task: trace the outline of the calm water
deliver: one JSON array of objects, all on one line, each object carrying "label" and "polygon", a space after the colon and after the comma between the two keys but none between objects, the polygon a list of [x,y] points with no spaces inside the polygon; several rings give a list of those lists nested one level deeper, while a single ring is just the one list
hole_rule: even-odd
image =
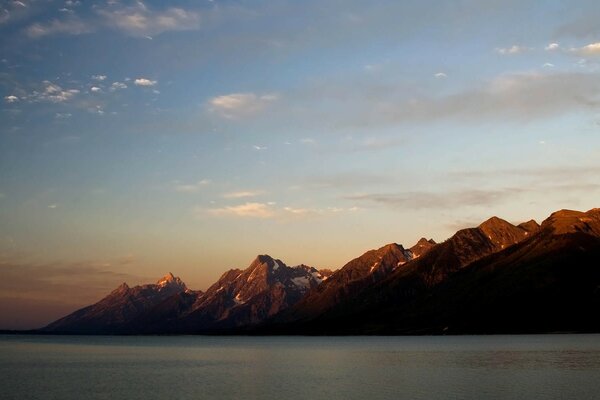
[{"label": "calm water", "polygon": [[0,399],[190,399],[367,399],[600,399],[600,335],[541,335],[533,336],[394,337],[344,337],[340,338],[278,337],[76,337],[0,336]]}]

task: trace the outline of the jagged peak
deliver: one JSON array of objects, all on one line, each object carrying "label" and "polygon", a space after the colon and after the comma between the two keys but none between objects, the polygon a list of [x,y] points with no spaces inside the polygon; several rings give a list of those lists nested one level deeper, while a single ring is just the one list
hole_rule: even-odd
[{"label": "jagged peak", "polygon": [[383,246],[376,251],[381,252],[385,252],[404,251],[404,247],[400,244],[396,243],[390,243]]},{"label": "jagged peak", "polygon": [[186,289],[186,287],[179,277],[175,277],[171,272],[168,272],[165,276],[158,280],[156,284],[157,285],[161,287],[172,286],[179,286],[183,288],[184,289]]},{"label": "jagged peak", "polygon": [[126,282],[121,283],[116,289],[113,290],[111,294],[123,294],[129,291],[130,289]]},{"label": "jagged peak", "polygon": [[432,245],[436,244],[435,240],[431,238],[429,239],[425,239],[427,238],[423,237],[418,240],[418,242],[412,247],[419,246],[425,246]]},{"label": "jagged peak", "polygon": [[160,284],[166,282],[171,282],[176,280],[175,276],[170,272],[167,273],[167,274],[157,281],[157,284]]},{"label": "jagged peak", "polygon": [[257,258],[256,256],[255,260],[260,262],[263,263],[275,260],[269,255],[267,254],[263,254],[261,255],[257,255]]}]

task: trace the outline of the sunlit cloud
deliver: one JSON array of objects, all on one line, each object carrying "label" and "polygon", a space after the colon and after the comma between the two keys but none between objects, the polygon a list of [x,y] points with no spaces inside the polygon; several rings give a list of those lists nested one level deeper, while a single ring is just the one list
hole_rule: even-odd
[{"label": "sunlit cloud", "polygon": [[252,93],[233,93],[231,94],[218,96],[214,97],[208,101],[208,107],[210,111],[218,114],[223,117],[232,119],[236,118],[252,116],[262,112],[265,108],[279,99],[278,95],[272,93],[268,94],[259,95]]},{"label": "sunlit cloud", "polygon": [[133,81],[136,86],[149,87],[153,86],[157,84],[157,82],[156,80],[152,80],[145,78],[137,78]]},{"label": "sunlit cloud", "polygon": [[11,95],[7,95],[9,96],[5,96],[4,99],[6,103],[14,103],[19,101],[19,98],[17,96]]},{"label": "sunlit cloud", "polygon": [[66,102],[66,101],[70,100],[80,93],[80,89],[64,89],[59,85],[46,80],[42,82],[43,87],[40,91],[34,90],[27,98],[34,102],[40,102],[40,101],[56,103]]},{"label": "sunlit cloud", "polygon": [[278,207],[276,202],[268,202],[264,203],[256,202],[247,202],[243,204],[207,209],[199,207],[195,209],[195,214],[199,217],[206,215],[221,217],[253,218],[258,219],[271,219],[284,222],[319,217],[333,216],[344,212],[351,213],[358,211],[358,207],[352,207],[348,208],[340,207],[310,208],[289,205]]},{"label": "sunlit cloud", "polygon": [[549,43],[545,48],[546,51],[555,51],[560,49],[560,45],[557,43]]},{"label": "sunlit cloud", "polygon": [[105,75],[93,75],[90,77],[94,80],[99,81],[103,81],[107,79],[107,76]]},{"label": "sunlit cloud", "polygon": [[592,43],[584,46],[582,47],[575,47],[570,49],[570,53],[571,52],[578,55],[583,57],[588,56],[600,56],[600,42],[595,42],[597,43]]},{"label": "sunlit cloud", "polygon": [[265,192],[260,190],[257,190],[253,191],[239,191],[227,193],[223,194],[223,198],[233,199],[237,198],[241,198],[254,197],[264,194]]},{"label": "sunlit cloud", "polygon": [[207,213],[217,216],[228,216],[250,218],[270,218],[275,216],[275,210],[270,206],[268,204],[255,202],[246,203],[234,206],[228,206],[220,208],[209,209]]},{"label": "sunlit cloud", "polygon": [[447,74],[443,72],[439,72],[434,74],[434,77],[440,79],[447,78]]}]

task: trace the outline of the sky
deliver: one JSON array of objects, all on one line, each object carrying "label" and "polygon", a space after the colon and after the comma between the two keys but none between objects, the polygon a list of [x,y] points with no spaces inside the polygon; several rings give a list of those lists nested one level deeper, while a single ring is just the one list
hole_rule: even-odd
[{"label": "sky", "polygon": [[228,269],[247,267],[257,254],[268,254],[290,264],[336,269],[365,251],[394,241],[410,247],[422,236],[441,242],[459,229],[474,226],[495,214],[511,222],[545,219],[551,212],[564,208],[584,210],[600,206],[600,4],[596,1],[396,1],[318,0],[228,1],[102,1],[2,0],[0,10],[0,329],[36,328],[101,298],[124,281],[131,285],[154,282],[169,271],[182,278],[191,289],[205,289]]}]

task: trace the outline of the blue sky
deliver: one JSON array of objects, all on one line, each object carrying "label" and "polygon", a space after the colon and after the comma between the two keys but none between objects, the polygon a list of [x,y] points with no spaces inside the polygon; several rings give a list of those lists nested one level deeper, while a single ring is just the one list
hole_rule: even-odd
[{"label": "blue sky", "polygon": [[286,1],[203,1],[141,2],[28,1],[0,1],[0,269],[5,278],[0,285],[0,327],[29,327],[95,300],[120,283],[141,284],[173,271],[193,288],[204,289],[228,268],[247,266],[257,253],[267,253],[291,265],[305,263],[320,268],[337,268],[364,251],[394,241],[411,247],[422,235],[442,241],[455,231],[496,215],[513,222],[543,218],[561,207],[585,210],[600,205],[600,6],[594,1]]}]

